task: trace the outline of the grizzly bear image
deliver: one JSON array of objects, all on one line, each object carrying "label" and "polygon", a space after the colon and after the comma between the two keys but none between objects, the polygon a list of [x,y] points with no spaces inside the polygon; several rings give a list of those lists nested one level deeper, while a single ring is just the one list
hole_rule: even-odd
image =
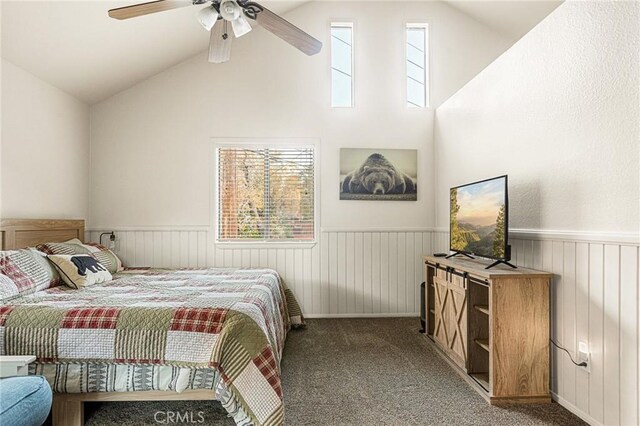
[{"label": "grizzly bear image", "polygon": [[[347,174],[344,178],[341,184],[341,194],[372,194],[378,196],[373,199],[385,199],[385,196],[390,196],[396,194],[416,194],[417,190],[416,182],[408,175],[396,167],[382,155],[378,153],[373,153],[367,157],[361,166]],[[390,199],[399,199],[416,200],[415,195],[406,197],[386,197]]]},{"label": "grizzly bear image", "polygon": [[80,256],[75,256],[71,257],[71,261],[77,268],[78,274],[82,276],[87,276],[87,270],[91,272],[96,273],[100,271],[107,271],[107,269],[94,258],[91,256],[85,255]]}]

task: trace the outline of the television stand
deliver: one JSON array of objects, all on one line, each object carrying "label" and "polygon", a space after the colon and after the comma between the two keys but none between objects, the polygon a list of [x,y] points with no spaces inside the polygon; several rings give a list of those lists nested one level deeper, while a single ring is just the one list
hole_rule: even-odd
[{"label": "television stand", "polygon": [[509,266],[515,269],[518,267],[512,264],[507,261],[501,260],[496,260],[496,261],[489,265],[485,267],[485,269],[489,269],[500,264],[504,264]]},{"label": "television stand", "polygon": [[432,256],[424,256],[426,333],[427,341],[433,344],[436,350],[463,378],[491,404],[528,403],[551,403],[551,397],[549,389],[550,353],[549,289],[553,274],[520,267],[516,269],[506,268],[484,269],[490,262],[483,260],[471,260],[461,257],[450,259]]},{"label": "television stand", "polygon": [[462,255],[467,257],[471,259],[476,259],[470,255],[466,253],[456,251],[456,252],[445,257],[447,259],[454,257],[458,255]]}]

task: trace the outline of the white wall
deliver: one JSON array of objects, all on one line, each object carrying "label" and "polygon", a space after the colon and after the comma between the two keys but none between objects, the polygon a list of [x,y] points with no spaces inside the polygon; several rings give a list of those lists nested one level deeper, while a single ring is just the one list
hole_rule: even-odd
[{"label": "white wall", "polygon": [[629,232],[638,233],[640,221],[639,156],[639,40],[638,6],[636,2],[568,2],[555,11],[439,108],[436,113],[437,191],[437,226],[448,226],[448,187],[505,173],[509,173],[510,195],[510,224],[512,228],[581,231]]},{"label": "white wall", "polygon": [[[2,126],[3,128],[2,121],[2,103],[0,99],[0,167],[2,164]],[[0,220],[2,217],[2,173],[0,169]],[[2,83],[2,78],[3,70],[2,61],[0,61],[0,95],[1,97],[3,84]],[[0,24],[2,21],[2,12],[3,8],[0,4]],[[0,42],[0,59],[2,56],[2,47]]]},{"label": "white wall", "polygon": [[[592,353],[591,374],[571,364],[564,352],[553,349],[552,388],[556,399],[592,424],[639,425],[640,342],[638,265],[640,161],[638,148],[640,107],[639,91],[640,7],[636,2],[566,2],[438,109],[436,113],[436,191],[437,225],[444,228],[448,223],[448,187],[508,172],[510,181],[510,221],[514,263],[554,272],[552,291],[552,337],[575,355],[579,341],[587,342]],[[448,235],[443,231],[433,248],[447,250]]]},{"label": "white wall", "polygon": [[2,137],[0,170],[1,184],[1,203],[0,218],[87,218],[89,214],[89,106],[3,59],[2,64]]},{"label": "white wall", "polygon": [[[311,2],[289,13],[288,18],[324,42],[323,53],[309,58],[260,28],[233,43],[232,60],[224,65],[208,64],[204,53],[157,76],[92,107],[91,151],[92,159],[92,222],[96,227],[183,226],[209,226],[213,217],[208,203],[213,195],[210,180],[212,161],[210,145],[212,137],[313,137],[321,140],[320,191],[321,226],[327,228],[363,229],[391,227],[424,228],[434,225],[433,208],[432,109],[407,109],[404,104],[404,23],[408,20],[429,22],[431,26],[431,69],[432,105],[437,106],[508,47],[507,42],[486,28],[446,5],[434,2],[383,3],[377,2]],[[410,148],[419,150],[419,201],[402,203],[339,201],[339,147]],[[328,24],[333,20],[355,19],[355,109],[333,109],[329,108],[330,88]]]}]

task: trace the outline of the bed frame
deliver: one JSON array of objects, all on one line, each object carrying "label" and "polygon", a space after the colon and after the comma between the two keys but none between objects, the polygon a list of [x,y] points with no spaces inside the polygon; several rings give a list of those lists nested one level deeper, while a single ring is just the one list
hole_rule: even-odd
[{"label": "bed frame", "polygon": [[36,245],[48,242],[61,242],[76,238],[82,241],[85,239],[85,224],[84,220],[64,220],[42,219],[4,219],[0,221],[0,249],[5,250],[11,250],[29,247],[35,247]]},{"label": "bed frame", "polygon": [[[140,401],[169,400],[216,400],[214,390],[198,389],[196,390],[189,390],[179,393],[172,391],[105,392],[77,393],[54,393],[52,418],[54,426],[80,426],[84,424],[84,401]],[[35,246],[47,242],[61,242],[76,238],[84,242],[85,238],[85,220],[34,219],[2,219],[0,223],[0,250],[12,250]]]}]

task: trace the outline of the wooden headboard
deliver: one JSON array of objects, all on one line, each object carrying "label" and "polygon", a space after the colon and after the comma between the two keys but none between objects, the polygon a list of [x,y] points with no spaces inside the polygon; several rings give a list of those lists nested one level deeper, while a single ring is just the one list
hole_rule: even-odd
[{"label": "wooden headboard", "polygon": [[19,249],[29,247],[34,247],[40,244],[48,242],[61,242],[76,238],[84,242],[84,232],[85,224],[84,220],[30,219],[4,219],[0,221],[0,249],[5,250]]}]

